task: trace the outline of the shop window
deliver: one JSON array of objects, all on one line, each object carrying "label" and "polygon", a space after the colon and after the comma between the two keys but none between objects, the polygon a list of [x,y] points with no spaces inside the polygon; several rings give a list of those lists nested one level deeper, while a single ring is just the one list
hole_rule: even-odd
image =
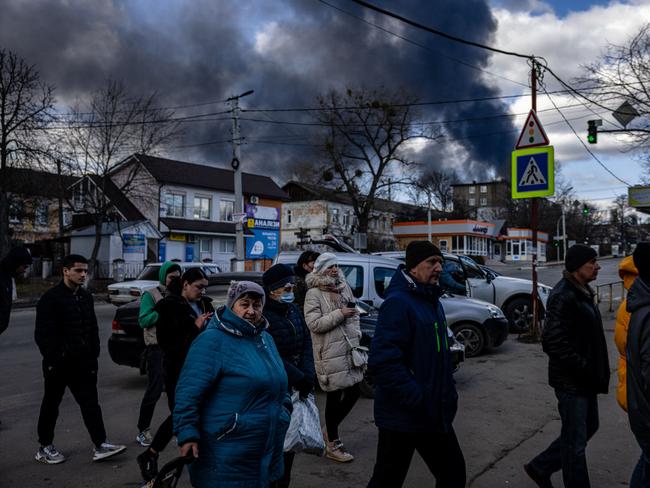
[{"label": "shop window", "polygon": [[512,255],[520,255],[520,245],[519,241],[513,241],[512,244]]},{"label": "shop window", "polygon": [[446,240],[440,240],[439,243],[439,245],[441,252],[448,252],[448,241]]},{"label": "shop window", "polygon": [[226,253],[234,253],[235,249],[235,239],[229,238],[223,238],[219,239],[219,252]]}]

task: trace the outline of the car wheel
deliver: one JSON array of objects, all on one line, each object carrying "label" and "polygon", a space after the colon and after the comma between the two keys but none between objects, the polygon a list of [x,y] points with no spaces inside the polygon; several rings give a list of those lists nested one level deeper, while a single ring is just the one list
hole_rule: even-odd
[{"label": "car wheel", "polygon": [[477,356],[483,351],[485,344],[485,339],[481,330],[475,325],[467,323],[452,325],[452,330],[457,341],[464,345],[465,349],[465,356],[469,358]]},{"label": "car wheel", "polygon": [[509,322],[511,332],[518,333],[524,333],[531,329],[533,317],[530,298],[521,297],[513,300],[508,304],[504,311],[504,313]]}]

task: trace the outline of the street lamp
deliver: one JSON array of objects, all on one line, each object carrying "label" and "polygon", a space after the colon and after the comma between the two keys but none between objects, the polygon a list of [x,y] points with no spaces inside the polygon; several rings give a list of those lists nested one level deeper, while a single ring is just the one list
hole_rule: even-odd
[{"label": "street lamp", "polygon": [[234,211],[236,215],[235,224],[236,241],[235,252],[235,262],[234,271],[244,271],[245,255],[243,227],[243,201],[242,178],[240,147],[241,143],[240,137],[239,116],[239,99],[254,93],[252,89],[239,95],[230,97],[225,101],[231,103],[233,144],[232,149],[232,159],[231,164],[234,171],[234,190],[235,196]]}]

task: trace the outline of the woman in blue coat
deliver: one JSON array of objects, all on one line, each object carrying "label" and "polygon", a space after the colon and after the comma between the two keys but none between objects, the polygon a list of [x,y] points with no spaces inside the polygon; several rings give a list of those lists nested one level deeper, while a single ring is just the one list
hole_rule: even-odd
[{"label": "woman in blue coat", "polygon": [[196,459],[189,467],[192,485],[199,488],[267,488],[270,482],[279,479],[283,472],[283,442],[290,420],[291,405],[285,370],[272,338],[265,330],[268,325],[262,314],[265,298],[263,289],[256,283],[244,281],[232,283],[228,292],[227,305],[219,308],[204,333],[195,340],[186,359],[176,391],[176,402],[174,412],[174,428],[182,455],[193,454]]}]

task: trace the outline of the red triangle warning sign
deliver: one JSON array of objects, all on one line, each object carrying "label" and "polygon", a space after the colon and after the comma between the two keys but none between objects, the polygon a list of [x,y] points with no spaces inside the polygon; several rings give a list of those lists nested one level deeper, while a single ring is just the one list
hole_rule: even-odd
[{"label": "red triangle warning sign", "polygon": [[515,149],[520,149],[532,147],[549,145],[549,140],[541,124],[534,111],[532,109],[528,115],[517,142]]}]

